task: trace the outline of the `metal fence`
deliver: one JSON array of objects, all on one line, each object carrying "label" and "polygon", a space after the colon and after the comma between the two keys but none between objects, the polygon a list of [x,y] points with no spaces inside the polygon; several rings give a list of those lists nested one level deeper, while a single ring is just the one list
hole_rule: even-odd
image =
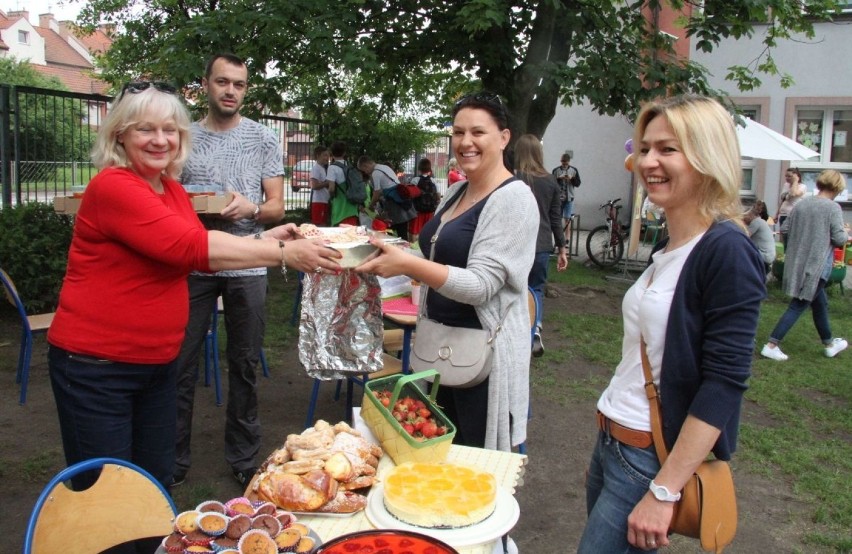
[{"label": "metal fence", "polygon": [[[0,152],[2,159],[0,170],[0,207],[32,201],[52,202],[53,198],[83,191],[97,170],[90,161],[90,152],[98,130],[107,113],[112,97],[0,84]],[[310,190],[302,175],[294,179],[293,168],[300,161],[313,160],[313,148],[320,134],[318,125],[306,120],[264,114],[258,121],[274,132],[281,144],[285,168],[285,205],[288,210],[307,208],[310,200]],[[442,193],[446,190],[450,143],[449,137],[442,137],[425,151],[413,154],[403,162],[403,173],[414,176],[420,158],[429,158],[432,163],[434,179]]]},{"label": "metal fence", "polygon": [[[81,94],[23,86],[0,85],[0,153],[2,157],[0,207],[31,201],[52,202],[53,198],[82,191],[98,170],[90,163],[90,151],[99,127],[113,99],[106,96]],[[314,142],[319,134],[318,126],[310,121],[265,114],[259,121],[274,132],[281,143],[285,166],[285,204],[288,209],[307,208],[311,190],[294,185],[292,181],[292,167],[299,161],[312,159]]]}]

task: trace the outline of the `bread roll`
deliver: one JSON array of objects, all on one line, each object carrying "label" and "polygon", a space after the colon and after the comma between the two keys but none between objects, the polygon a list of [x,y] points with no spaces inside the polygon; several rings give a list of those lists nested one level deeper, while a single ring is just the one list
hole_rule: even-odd
[{"label": "bread roll", "polygon": [[315,511],[335,497],[338,490],[338,483],[327,471],[315,470],[302,475],[280,472],[274,472],[261,476],[257,492],[259,499],[272,502],[284,510],[305,512]]}]

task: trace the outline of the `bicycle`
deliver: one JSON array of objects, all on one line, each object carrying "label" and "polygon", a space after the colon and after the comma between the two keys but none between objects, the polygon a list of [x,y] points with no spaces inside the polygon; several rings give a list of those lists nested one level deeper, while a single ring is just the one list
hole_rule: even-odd
[{"label": "bicycle", "polygon": [[621,226],[618,221],[619,210],[623,207],[618,203],[622,199],[618,198],[600,205],[599,209],[606,211],[606,223],[591,230],[586,240],[586,248],[589,259],[595,264],[602,268],[614,267],[622,258],[624,253],[625,235]]}]

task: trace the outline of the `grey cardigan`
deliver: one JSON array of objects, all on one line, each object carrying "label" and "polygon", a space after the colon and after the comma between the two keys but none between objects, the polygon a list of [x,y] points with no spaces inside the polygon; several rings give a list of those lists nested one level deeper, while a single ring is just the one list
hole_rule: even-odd
[{"label": "grey cardigan", "polygon": [[785,253],[784,272],[782,284],[784,292],[791,297],[810,301],[814,297],[819,281],[826,269],[834,247],[841,247],[847,242],[847,234],[843,226],[842,210],[837,202],[818,196],[810,196],[796,203],[789,217],[785,220],[782,231],[789,235]]},{"label": "grey cardigan", "polygon": [[[523,181],[517,180],[509,183],[492,193],[480,215],[471,246],[466,268],[450,266],[447,280],[437,291],[446,297],[459,302],[473,305],[483,328],[494,330],[506,308],[511,304],[500,331],[497,335],[489,383],[489,394],[485,448],[507,451],[525,441],[529,404],[529,370],[531,347],[530,323],[527,299],[527,280],[534,258],[539,219],[537,203],[529,187]],[[456,194],[446,194],[436,212],[455,198]],[[456,185],[450,191],[462,188]]]}]

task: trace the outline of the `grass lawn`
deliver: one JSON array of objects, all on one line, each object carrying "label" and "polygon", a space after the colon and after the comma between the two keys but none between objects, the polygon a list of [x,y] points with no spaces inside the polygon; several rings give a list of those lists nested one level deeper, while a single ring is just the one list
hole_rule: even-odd
[{"label": "grass lawn", "polygon": [[[852,552],[852,361],[852,349],[831,360],[825,357],[809,314],[805,314],[784,340],[783,347],[791,359],[781,363],[755,356],[736,462],[748,471],[791,482],[797,499],[812,507],[812,529],[804,538],[807,543],[835,549],[839,552]],[[584,380],[559,380],[547,366],[547,361],[568,364],[578,356],[590,362],[613,368],[619,362],[622,322],[618,316],[587,313],[580,315],[545,312],[545,325],[560,332],[567,348],[548,350],[547,358],[533,360],[533,393],[564,403],[579,398],[597,397],[609,380],[593,374]],[[605,281],[604,272],[575,263],[565,273],[549,272],[550,281],[565,286],[588,286],[612,288],[615,294],[627,286]],[[852,293],[841,294],[838,286],[829,289],[829,313],[834,335],[852,339]],[[762,308],[757,338],[759,349],[788,304],[777,282],[769,284],[769,295]]]}]

